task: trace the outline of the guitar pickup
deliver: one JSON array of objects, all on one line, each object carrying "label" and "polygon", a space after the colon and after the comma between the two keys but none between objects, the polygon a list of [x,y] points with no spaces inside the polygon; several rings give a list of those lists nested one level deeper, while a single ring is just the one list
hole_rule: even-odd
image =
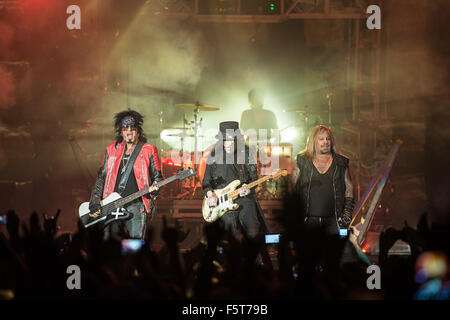
[{"label": "guitar pickup", "polygon": [[226,195],[223,195],[218,198],[218,202],[221,203],[222,203],[228,200],[228,194],[224,194]]}]

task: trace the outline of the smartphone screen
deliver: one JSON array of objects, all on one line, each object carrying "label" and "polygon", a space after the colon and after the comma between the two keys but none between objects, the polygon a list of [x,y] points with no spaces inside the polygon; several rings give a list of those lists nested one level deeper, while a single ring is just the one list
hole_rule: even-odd
[{"label": "smartphone screen", "polygon": [[339,229],[339,234],[341,237],[348,236],[348,230],[346,229]]},{"label": "smartphone screen", "polygon": [[279,240],[280,234],[266,234],[265,237],[265,243],[268,244],[275,243],[279,243]]},{"label": "smartphone screen", "polygon": [[0,224],[7,224],[7,215],[5,214],[1,215],[0,216]]},{"label": "smartphone screen", "polygon": [[122,255],[126,255],[133,254],[139,251],[145,243],[145,240],[141,239],[125,239],[121,241],[121,251]]}]

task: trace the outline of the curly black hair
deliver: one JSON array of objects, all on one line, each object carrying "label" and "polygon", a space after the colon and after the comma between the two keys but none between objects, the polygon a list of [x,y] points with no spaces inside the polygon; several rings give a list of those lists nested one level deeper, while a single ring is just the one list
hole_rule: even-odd
[{"label": "curly black hair", "polygon": [[140,142],[147,142],[147,139],[143,131],[142,124],[143,126],[143,121],[144,117],[139,113],[136,111],[129,109],[128,110],[120,112],[115,114],[114,119],[114,126],[116,134],[116,143],[119,143],[123,141],[122,131],[122,127],[121,125],[122,121],[125,117],[129,116],[133,117],[136,123],[136,126],[138,130],[138,137]]}]

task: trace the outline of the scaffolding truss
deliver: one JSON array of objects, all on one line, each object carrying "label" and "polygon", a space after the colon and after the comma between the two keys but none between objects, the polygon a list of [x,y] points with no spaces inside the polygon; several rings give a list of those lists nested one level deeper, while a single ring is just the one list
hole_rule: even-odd
[{"label": "scaffolding truss", "polygon": [[275,14],[255,11],[250,13],[243,9],[244,0],[235,0],[233,10],[226,14],[217,13],[212,10],[206,13],[200,9],[204,1],[208,1],[211,6],[214,0],[159,0],[158,14],[174,17],[183,18],[192,18],[199,22],[236,23],[279,23],[294,19],[365,19],[369,16],[366,12],[366,9],[369,5],[366,0],[358,0],[352,1],[338,0],[334,1],[328,0],[279,0],[279,11]]}]

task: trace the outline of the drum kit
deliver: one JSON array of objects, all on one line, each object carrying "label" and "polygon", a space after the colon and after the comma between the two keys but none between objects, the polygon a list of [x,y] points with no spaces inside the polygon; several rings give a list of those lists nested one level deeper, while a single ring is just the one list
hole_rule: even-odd
[{"label": "drum kit", "polygon": [[[203,176],[203,172],[199,172],[199,168],[204,170],[204,166],[200,165],[206,160],[202,156],[203,152],[199,150],[199,143],[201,138],[205,137],[199,133],[202,126],[202,118],[200,118],[200,112],[208,112],[221,110],[221,108],[216,106],[203,104],[198,102],[190,103],[176,104],[175,106],[182,110],[193,111],[193,121],[188,121],[184,115],[183,127],[168,128],[178,132],[165,134],[168,137],[174,137],[179,138],[180,148],[175,157],[173,151],[168,154],[171,159],[178,157],[179,161],[178,163],[171,161],[163,161],[163,175],[171,174],[173,170],[170,166],[179,166],[185,169],[188,167],[192,167],[197,173],[196,175],[183,181],[177,188],[182,190],[175,190],[174,194],[177,199],[194,199],[198,198],[199,190],[201,190],[201,179]],[[185,142],[187,138],[193,139],[194,144],[193,152],[186,155],[185,152]]]}]

